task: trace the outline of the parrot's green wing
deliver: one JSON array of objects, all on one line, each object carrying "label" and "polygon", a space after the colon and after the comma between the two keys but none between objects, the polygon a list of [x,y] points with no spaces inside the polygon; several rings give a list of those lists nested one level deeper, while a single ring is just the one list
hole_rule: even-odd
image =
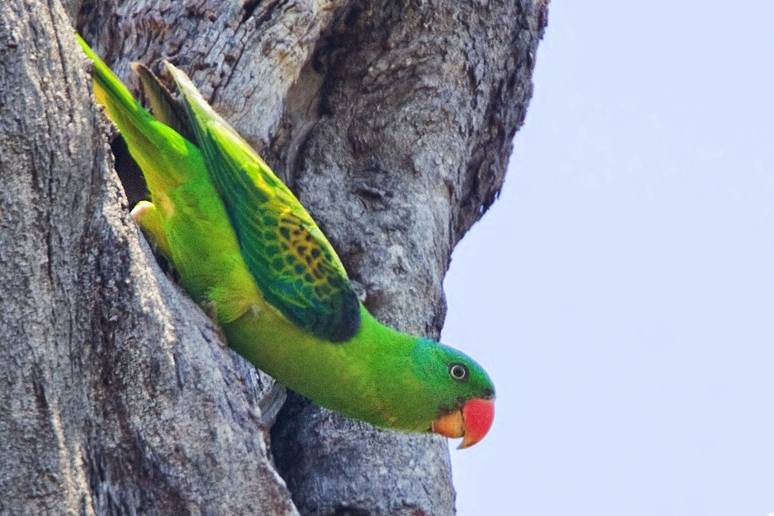
[{"label": "parrot's green wing", "polygon": [[203,153],[208,170],[222,198],[238,239],[246,263],[267,301],[293,322],[316,335],[331,341],[344,341],[354,336],[360,326],[360,311],[359,302],[344,268],[332,247],[310,216],[293,194],[239,135],[209,107],[185,74],[171,65],[167,65],[185,100],[197,142]]}]

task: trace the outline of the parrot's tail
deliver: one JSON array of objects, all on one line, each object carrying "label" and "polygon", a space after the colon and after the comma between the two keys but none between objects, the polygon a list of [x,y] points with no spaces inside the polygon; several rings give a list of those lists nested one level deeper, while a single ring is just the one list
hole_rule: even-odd
[{"label": "parrot's tail", "polygon": [[87,56],[94,64],[93,76],[95,97],[98,103],[104,106],[106,113],[118,128],[127,145],[130,153],[140,167],[142,171],[152,195],[156,192],[162,192],[183,182],[186,178],[186,171],[192,167],[203,166],[201,155],[197,147],[172,128],[156,119],[138,102],[122,82],[77,33],[76,38]]},{"label": "parrot's tail", "polygon": [[120,80],[96,53],[92,50],[81,36],[76,34],[77,40],[84,52],[94,64],[93,78],[94,82],[94,92],[98,102],[106,108],[111,119],[125,116],[129,117],[137,115],[145,109],[136,101],[131,93]]}]

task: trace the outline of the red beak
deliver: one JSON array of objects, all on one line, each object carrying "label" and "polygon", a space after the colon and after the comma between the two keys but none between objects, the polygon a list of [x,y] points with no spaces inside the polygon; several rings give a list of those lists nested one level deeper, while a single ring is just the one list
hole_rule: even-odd
[{"label": "red beak", "polygon": [[494,417],[494,400],[475,398],[466,402],[462,409],[440,417],[433,422],[432,427],[433,432],[452,438],[463,437],[463,441],[458,448],[462,449],[472,446],[485,437],[491,427]]}]

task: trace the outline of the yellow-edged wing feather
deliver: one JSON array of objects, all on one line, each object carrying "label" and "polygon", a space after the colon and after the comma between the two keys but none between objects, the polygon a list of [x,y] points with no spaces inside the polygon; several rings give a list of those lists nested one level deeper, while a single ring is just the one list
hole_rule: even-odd
[{"label": "yellow-edged wing feather", "polygon": [[171,65],[167,65],[185,99],[196,141],[203,153],[208,171],[223,201],[238,239],[244,259],[267,301],[277,308],[285,317],[319,337],[335,342],[347,340],[356,334],[360,324],[359,302],[340,260],[330,244],[308,213],[293,194],[250,147],[203,99],[185,74]]}]

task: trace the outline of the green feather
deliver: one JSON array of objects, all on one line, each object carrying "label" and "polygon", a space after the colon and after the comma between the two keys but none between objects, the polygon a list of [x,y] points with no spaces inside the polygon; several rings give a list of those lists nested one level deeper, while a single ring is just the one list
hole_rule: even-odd
[{"label": "green feather", "polygon": [[168,89],[167,89],[150,69],[140,63],[132,63],[131,68],[139,77],[144,100],[149,104],[151,112],[157,119],[176,131],[189,140],[194,140],[193,130],[190,126],[185,106],[175,99]]}]

